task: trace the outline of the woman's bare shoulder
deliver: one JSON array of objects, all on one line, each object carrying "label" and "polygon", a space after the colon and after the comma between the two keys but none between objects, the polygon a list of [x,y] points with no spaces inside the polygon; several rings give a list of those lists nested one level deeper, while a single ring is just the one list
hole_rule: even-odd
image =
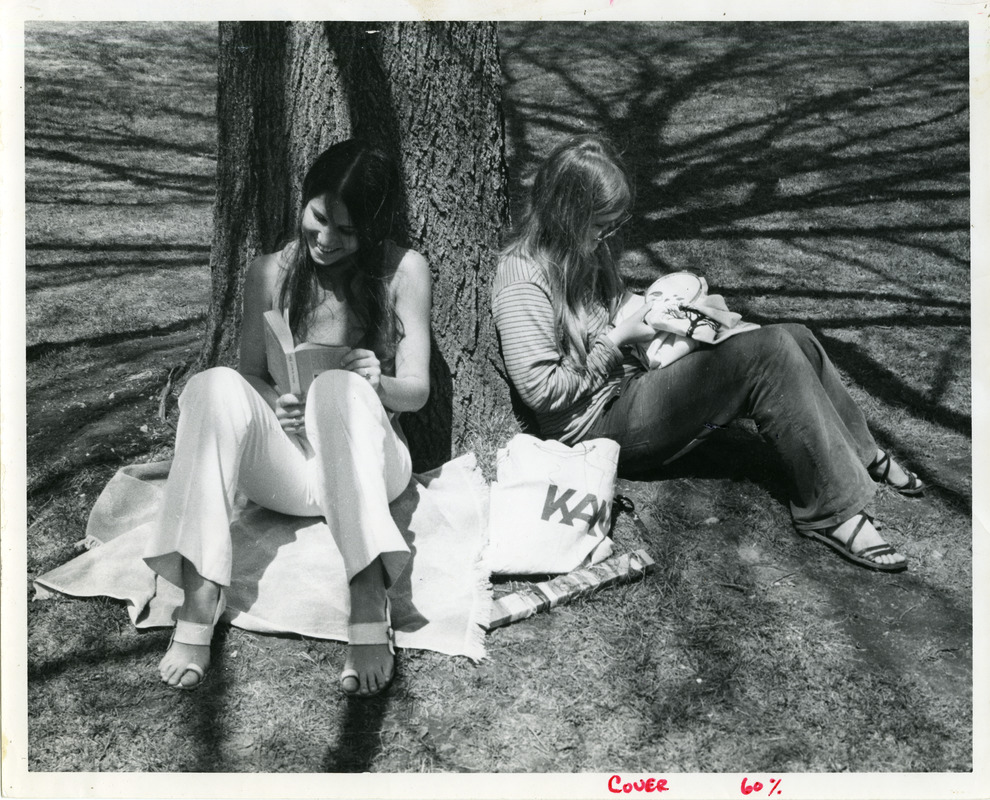
[{"label": "woman's bare shoulder", "polygon": [[418,284],[430,285],[431,275],[428,263],[422,254],[414,250],[402,247],[390,242],[387,258],[393,269],[393,285],[400,285],[411,281]]},{"label": "woman's bare shoulder", "polygon": [[245,278],[246,286],[269,293],[274,294],[282,282],[288,261],[289,251],[291,244],[282,250],[258,256],[252,260],[248,266]]}]

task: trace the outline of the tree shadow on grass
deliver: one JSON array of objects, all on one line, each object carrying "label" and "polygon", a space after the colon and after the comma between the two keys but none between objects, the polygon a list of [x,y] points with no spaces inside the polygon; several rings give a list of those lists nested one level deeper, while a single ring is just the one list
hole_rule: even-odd
[{"label": "tree shadow on grass", "polygon": [[[900,58],[847,47],[843,66],[868,71],[883,64],[884,80],[866,74],[851,80],[829,56],[789,42],[810,29],[803,26],[715,25],[542,25],[533,23],[514,26],[505,48],[509,124],[514,145],[513,171],[517,176],[537,160],[539,127],[559,136],[598,129],[618,143],[638,173],[640,212],[657,211],[666,215],[641,231],[646,239],[672,235],[671,227],[711,231],[714,225],[767,213],[859,202],[881,189],[886,199],[895,198],[921,181],[968,173],[965,124],[967,75],[965,28],[960,26],[957,52],[941,53],[937,40]],[[922,81],[941,80],[955,90],[947,110],[897,117],[905,87],[921,95]],[[712,104],[723,115],[682,134],[688,103],[719,96],[731,88],[744,89],[751,95],[728,109]],[[844,180],[793,194],[780,193],[777,181],[813,170],[840,175]],[[525,69],[527,78],[540,73],[557,88],[549,101],[520,96],[513,86]],[[786,74],[809,66],[837,74],[835,87],[812,88],[786,80]],[[739,184],[753,187],[748,196],[714,204],[709,191]],[[965,186],[934,189],[913,187],[919,198],[966,197]],[[605,79],[579,70],[581,59],[600,49]],[[829,26],[815,26],[822,35],[821,50],[842,45],[841,38],[828,39]],[[953,123],[954,134],[948,137],[923,130],[943,122]],[[838,128],[836,120],[852,129],[830,142],[825,134]],[[893,114],[878,126],[871,114],[879,109]],[[774,35],[778,46],[769,54],[762,38]],[[830,28],[840,38],[846,28]],[[671,142],[668,128],[680,137]]]},{"label": "tree shadow on grass", "polygon": [[[612,635],[612,648],[618,650],[624,637],[640,638],[641,615],[654,613],[665,650],[675,650],[677,664],[691,667],[680,679],[676,671],[650,676],[659,666],[646,661],[639,670],[613,675],[614,691],[627,702],[651,685],[650,704],[642,719],[643,738],[628,758],[647,758],[659,768],[693,771],[773,770],[778,771],[903,771],[905,750],[913,760],[909,769],[932,771],[969,768],[964,761],[967,718],[943,719],[947,694],[955,706],[965,706],[972,665],[964,658],[950,664],[936,657],[943,652],[968,651],[972,633],[969,609],[956,597],[911,574],[879,575],[845,563],[833,551],[794,537],[766,537],[731,520],[750,502],[758,502],[762,491],[740,491],[728,483],[697,485],[700,477],[725,477],[725,470],[707,470],[703,465],[683,472],[692,479],[667,486],[663,521],[649,526],[646,546],[658,565],[644,587],[655,598],[659,611],[631,610],[629,626]],[[729,519],[692,523],[706,508],[729,509]],[[692,492],[705,494],[700,506],[691,507]],[[783,514],[774,510],[767,522],[772,528]],[[672,750],[677,764],[663,761]],[[846,762],[830,760],[845,751]],[[844,744],[832,747],[836,734]],[[925,651],[935,658],[919,661]],[[689,511],[679,516],[682,502]]]},{"label": "tree shadow on grass", "polygon": [[321,772],[338,773],[357,773],[368,772],[381,751],[383,745],[381,733],[383,722],[387,713],[389,704],[388,692],[368,698],[347,698],[343,720],[340,725],[339,744],[328,748],[321,766]]},{"label": "tree shadow on grass", "polygon": [[[214,26],[102,22],[75,24],[70,28],[58,23],[32,23],[25,27],[25,75],[26,201],[45,201],[52,171],[62,174],[68,166],[76,176],[73,181],[101,183],[109,179],[123,182],[135,194],[151,191],[177,192],[180,197],[213,197],[213,176],[211,171],[215,142],[211,135],[215,113],[208,99],[216,93],[216,30]],[[194,168],[179,171],[155,167],[176,161],[194,159]],[[149,136],[142,132],[139,122],[153,121],[161,135]],[[160,80],[162,73],[181,78],[168,84]],[[182,36],[181,53],[176,50],[174,36]],[[181,65],[171,63],[181,57]]]},{"label": "tree shadow on grass", "polygon": [[[94,157],[86,157],[65,150],[28,144],[25,148],[25,158],[71,165],[97,171],[103,180],[121,180],[134,185],[138,189],[170,190],[204,198],[212,198],[214,191],[214,178],[209,175],[191,175],[187,170],[171,171],[142,166],[127,167],[118,162]],[[29,193],[27,200],[31,201],[32,197]]]},{"label": "tree shadow on grass", "polygon": [[[144,769],[166,769],[172,771],[209,772],[223,771],[221,720],[228,714],[229,682],[224,664],[225,642],[230,627],[226,625],[218,626],[211,645],[211,665],[201,686],[194,691],[183,691],[161,684],[157,671],[157,658],[166,652],[170,639],[170,630],[141,631],[138,636],[125,640],[115,640],[109,626],[102,640],[89,646],[61,652],[57,658],[29,661],[27,675],[32,692],[52,691],[45,686],[49,681],[68,680],[73,684],[73,702],[91,714],[95,711],[116,716],[130,705],[139,706],[143,713],[149,704],[161,704],[169,728],[181,738],[192,754],[190,763],[167,763],[144,765]],[[121,674],[120,670],[140,675],[147,685],[141,692],[135,691],[131,683],[108,680],[74,682],[72,676],[78,674]],[[84,770],[99,770],[98,764],[88,763],[77,767]],[[112,607],[123,605],[115,602],[100,604]],[[40,764],[38,768],[45,769],[47,764]]]},{"label": "tree shadow on grass", "polygon": [[130,343],[136,339],[162,336],[187,330],[203,323],[205,319],[205,314],[199,314],[165,325],[154,325],[143,328],[95,335],[62,342],[43,342],[31,345],[26,348],[26,357],[28,361],[34,361],[48,355],[61,352],[77,347],[101,347],[123,343]]},{"label": "tree shadow on grass", "polygon": [[[167,272],[190,271],[194,273],[185,279],[197,279],[206,265],[203,259],[191,257],[172,259],[167,262],[155,260],[147,260],[137,263],[130,258],[126,263],[109,260],[66,262],[39,267],[35,266],[30,269],[31,276],[25,283],[26,293],[85,286],[88,283],[96,283],[114,280],[125,280],[130,278],[147,279],[150,271],[154,270],[155,277],[159,277]],[[170,310],[170,303],[162,301],[158,307]]]},{"label": "tree shadow on grass", "polygon": [[[969,194],[968,43],[964,24],[938,27],[895,24],[690,23],[622,24],[520,23],[502,26],[506,105],[515,205],[518,213],[523,175],[563,136],[599,130],[618,144],[636,179],[636,214],[626,237],[644,245],[633,252],[650,266],[630,282],[641,289],[659,273],[683,268],[685,246],[716,258],[712,269],[739,285],[725,290],[734,309],[756,322],[800,321],[819,331],[834,362],[874,398],[957,435],[971,437],[971,413],[949,405],[946,390],[954,376],[968,370],[968,200]],[[885,348],[848,343],[826,331],[841,328],[868,332],[882,325],[923,337],[933,357],[931,385],[915,389],[913,368],[893,361]],[[876,289],[822,288],[825,275],[792,275],[748,252],[736,259],[730,245],[758,242],[773,255],[802,254]],[[958,510],[968,505],[965,487],[939,487]],[[899,453],[915,455],[903,436],[892,437]],[[778,299],[779,314],[765,314],[767,299]],[[905,271],[903,263],[913,257],[918,268]],[[870,309],[852,308],[850,302],[870,302]],[[930,338],[933,328],[946,332],[946,338]]]},{"label": "tree shadow on grass", "polygon": [[[509,126],[514,144],[513,173],[519,176],[537,161],[537,126],[559,136],[599,130],[618,143],[637,175],[637,212],[651,215],[634,229],[640,239],[651,241],[698,235],[735,237],[746,234],[732,223],[778,212],[811,212],[839,205],[850,206],[866,201],[968,199],[965,30],[960,27],[962,50],[955,57],[940,53],[936,44],[904,65],[884,54],[893,74],[846,88],[811,90],[792,87],[791,93],[762,96],[755,90],[750,103],[740,102],[724,116],[683,135],[684,121],[677,116],[688,104],[754,81],[761,91],[775,89],[783,74],[814,62],[815,55],[802,50],[790,56],[786,36],[778,40],[778,49],[769,57],[760,36],[788,28],[748,25],[716,26],[599,26],[601,47],[608,47],[612,88],[576,70],[590,26],[538,25],[513,28],[512,56],[506,63]],[[937,75],[958,86],[948,110],[927,112],[923,118],[899,123],[896,92],[916,85]],[[513,103],[513,85],[522,69],[541,74],[565,91],[566,101],[554,94],[548,102],[521,99]],[[719,39],[693,59],[670,30],[694,31],[702,43],[707,33]],[[783,192],[781,183],[814,171],[833,177],[825,186]],[[861,235],[882,235],[890,230],[931,230],[930,219],[925,224],[901,226],[865,225],[854,229]],[[878,62],[876,53],[850,51],[844,57],[865,67]],[[834,117],[853,128],[830,142],[825,134],[835,127]],[[833,236],[835,228],[817,227],[816,235]],[[878,112],[892,115],[878,126],[873,116]],[[951,184],[934,189],[924,184],[934,181],[944,184],[953,175]],[[953,221],[950,230],[966,230],[964,220]],[[671,143],[667,129],[676,130],[682,138]],[[764,237],[779,235],[775,228],[756,232]],[[738,185],[747,191],[727,195],[725,190]],[[951,136],[933,129],[948,123]],[[826,58],[823,71],[837,67]],[[627,33],[629,46],[617,48]]]}]

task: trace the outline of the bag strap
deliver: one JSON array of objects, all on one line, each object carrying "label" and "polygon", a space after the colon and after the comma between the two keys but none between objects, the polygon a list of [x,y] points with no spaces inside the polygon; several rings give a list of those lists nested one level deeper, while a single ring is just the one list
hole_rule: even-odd
[{"label": "bag strap", "polygon": [[612,514],[610,522],[608,534],[610,538],[614,538],[613,533],[614,527],[619,514],[624,513],[628,515],[640,534],[648,540],[649,534],[648,529],[636,512],[635,507],[635,503],[627,496],[620,494],[615,494],[613,498],[612,507]]}]

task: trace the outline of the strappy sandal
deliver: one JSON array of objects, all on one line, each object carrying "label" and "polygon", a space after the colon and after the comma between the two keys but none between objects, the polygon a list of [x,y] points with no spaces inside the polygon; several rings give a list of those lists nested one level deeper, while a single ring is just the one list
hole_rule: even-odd
[{"label": "strappy sandal", "polygon": [[[361,623],[348,624],[348,645],[387,645],[394,662],[395,648],[395,640],[394,631],[391,625],[391,606],[389,598],[386,596],[385,610],[386,618],[383,622]],[[356,691],[348,691],[345,684],[348,679],[355,679],[360,689],[360,675],[354,668],[345,668],[340,675],[341,688],[345,695],[359,697],[369,697],[377,695],[386,690],[391,683],[395,673],[394,663],[392,671],[387,682],[376,691],[366,695],[361,695]]]},{"label": "strappy sandal", "polygon": [[845,558],[853,563],[873,570],[892,573],[905,571],[908,567],[907,559],[894,563],[879,563],[875,560],[884,555],[895,555],[899,552],[887,543],[865,548],[854,553],[852,547],[856,538],[867,522],[872,524],[873,518],[862,512],[854,516],[860,518],[852,534],[846,543],[834,537],[834,533],[839,526],[820,530],[806,530],[798,529],[798,533],[805,537],[814,539],[827,545],[838,552]]},{"label": "strappy sandal", "polygon": [[901,494],[907,496],[917,496],[922,494],[926,487],[919,477],[913,472],[901,467],[908,477],[907,483],[897,485],[889,477],[892,461],[888,452],[883,451],[882,457],[875,459],[868,469],[869,474],[874,481],[888,485]]},{"label": "strappy sandal", "polygon": [[[212,624],[197,623],[185,620],[177,619],[169,643],[169,650],[173,643],[185,644],[196,646],[207,646],[211,644],[215,627],[226,607],[225,593],[221,587],[219,595],[217,607]],[[169,684],[172,688],[188,691],[198,688],[202,683],[205,677],[205,669],[195,662],[188,662],[179,677],[179,683],[175,685]],[[187,687],[180,682],[186,672],[194,672],[198,677],[197,682]]]}]

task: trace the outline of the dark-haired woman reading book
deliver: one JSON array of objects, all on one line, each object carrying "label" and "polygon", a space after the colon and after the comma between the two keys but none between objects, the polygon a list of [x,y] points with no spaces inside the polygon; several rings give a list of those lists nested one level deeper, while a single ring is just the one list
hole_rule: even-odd
[{"label": "dark-haired woman reading book", "polygon": [[[289,515],[325,517],[343,559],[350,588],[349,644],[341,682],[344,693],[365,696],[380,692],[392,681],[394,649],[386,590],[405,567],[410,551],[389,513],[389,504],[409,484],[412,460],[397,420],[398,413],[420,409],[429,397],[431,274],[422,256],[391,241],[398,185],[396,167],[385,154],[355,139],[329,147],[314,163],[304,178],[297,236],[280,251],[254,259],[246,274],[239,369],[213,368],[192,377],[182,395],[175,454],[155,537],[145,552],[146,563],[185,592],[172,642],[159,667],[162,680],[179,689],[199,685],[209,665],[211,636],[224,604],[224,588],[230,584],[232,551],[229,531],[234,493],[239,490],[258,505]],[[319,374],[302,397],[277,391],[267,362],[264,314],[272,309],[286,315],[295,341],[349,348],[339,367]]]}]

